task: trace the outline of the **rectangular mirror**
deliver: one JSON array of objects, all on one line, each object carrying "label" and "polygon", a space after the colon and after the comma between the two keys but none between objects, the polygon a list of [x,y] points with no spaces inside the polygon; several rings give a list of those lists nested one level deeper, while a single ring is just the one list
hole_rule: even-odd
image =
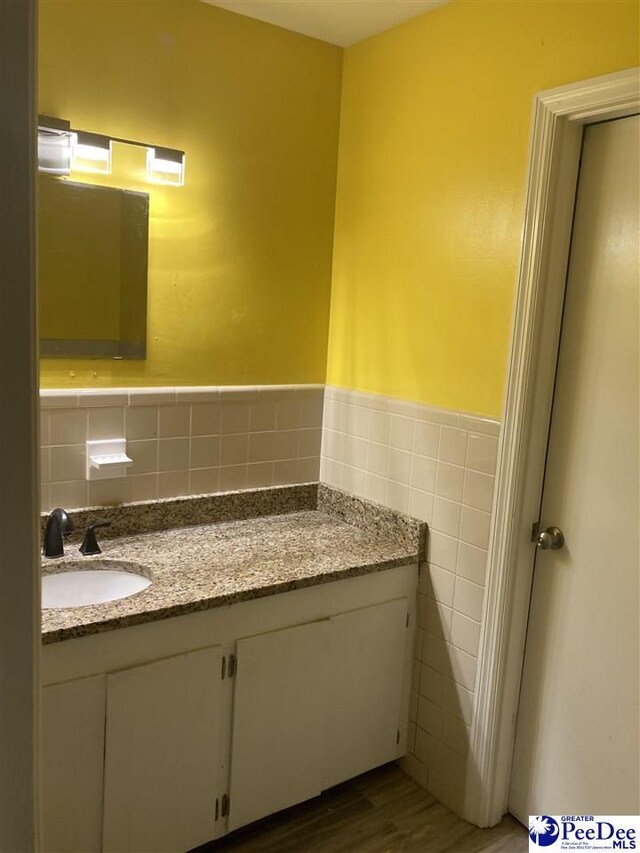
[{"label": "rectangular mirror", "polygon": [[41,174],[39,178],[38,231],[38,271],[40,354],[44,357],[130,358],[143,359],[146,355],[146,337],[149,194],[121,189],[80,183]]}]

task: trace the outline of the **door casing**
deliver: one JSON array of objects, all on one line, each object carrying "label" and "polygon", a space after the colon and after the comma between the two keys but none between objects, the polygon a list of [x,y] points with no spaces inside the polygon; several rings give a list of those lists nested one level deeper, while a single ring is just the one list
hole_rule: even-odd
[{"label": "door casing", "polygon": [[498,823],[507,809],[516,720],[532,579],[534,550],[531,540],[532,523],[538,521],[557,359],[582,137],[584,125],[640,113],[640,69],[635,68],[540,93],[534,101],[522,248],[512,330],[509,366],[496,473],[486,583],[465,802],[465,818],[482,827]]},{"label": "door casing", "polygon": [[0,852],[37,850],[39,686],[38,672],[40,648],[40,603],[38,449],[38,372],[36,319],[35,224],[36,110],[36,0],[0,0],[0,98],[6,118],[0,131],[0,536],[1,548],[0,563]]}]

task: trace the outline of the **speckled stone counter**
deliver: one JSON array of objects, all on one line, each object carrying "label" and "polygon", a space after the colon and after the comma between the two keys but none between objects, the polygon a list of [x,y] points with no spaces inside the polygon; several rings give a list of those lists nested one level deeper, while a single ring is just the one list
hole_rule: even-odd
[{"label": "speckled stone counter", "polygon": [[[264,490],[124,506],[71,513],[77,532],[99,516],[114,522],[108,532],[114,537],[101,540],[102,554],[94,558],[79,555],[76,544],[67,545],[65,558],[44,561],[43,573],[64,571],[69,563],[80,561],[90,569],[94,560],[115,560],[133,563],[153,582],[146,590],[129,597],[98,605],[42,610],[42,635],[44,644],[203,610],[417,562],[425,556],[426,524],[327,487],[313,485]],[[206,516],[211,523],[201,523],[209,508],[218,508]],[[130,535],[134,529],[148,531],[152,531]],[[251,506],[259,510],[249,517]],[[165,529],[159,529],[161,517]]]}]

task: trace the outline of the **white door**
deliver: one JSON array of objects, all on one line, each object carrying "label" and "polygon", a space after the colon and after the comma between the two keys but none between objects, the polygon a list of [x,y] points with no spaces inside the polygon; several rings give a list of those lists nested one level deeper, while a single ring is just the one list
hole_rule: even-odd
[{"label": "white door", "polygon": [[224,793],[219,746],[222,702],[221,648],[212,647],[169,658],[108,675],[105,762],[103,846],[104,853],[153,853],[185,851],[211,840],[216,836],[215,799]]},{"label": "white door", "polygon": [[41,714],[40,771],[41,811],[41,850],[45,853],[96,853],[102,848],[102,817],[106,676],[100,675],[49,686],[42,690]]},{"label": "white door", "polygon": [[406,750],[400,749],[401,731],[407,723],[401,717],[405,671],[408,600],[401,598],[331,617],[330,624],[328,658],[329,662],[327,723],[324,756],[325,767],[324,788],[330,787],[396,758]]},{"label": "white door", "polygon": [[590,126],[585,132],[541,515],[541,530],[555,525],[563,530],[567,542],[561,550],[538,550],[536,558],[511,785],[510,810],[525,824],[530,814],[635,814],[639,812],[639,645],[638,622],[639,582],[639,369],[639,210],[640,116]]},{"label": "white door", "polygon": [[328,619],[240,640],[237,644],[237,672],[235,678],[233,728],[231,757],[229,831],[321,793],[324,779],[324,731],[327,703],[327,643]]}]

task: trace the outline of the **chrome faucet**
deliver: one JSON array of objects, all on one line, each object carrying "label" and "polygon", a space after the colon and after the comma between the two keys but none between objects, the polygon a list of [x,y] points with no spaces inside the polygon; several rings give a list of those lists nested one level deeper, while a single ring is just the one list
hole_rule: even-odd
[{"label": "chrome faucet", "polygon": [[72,523],[64,509],[58,507],[51,511],[47,519],[45,526],[42,552],[44,556],[52,558],[64,556],[63,536],[71,532],[74,529]]}]

